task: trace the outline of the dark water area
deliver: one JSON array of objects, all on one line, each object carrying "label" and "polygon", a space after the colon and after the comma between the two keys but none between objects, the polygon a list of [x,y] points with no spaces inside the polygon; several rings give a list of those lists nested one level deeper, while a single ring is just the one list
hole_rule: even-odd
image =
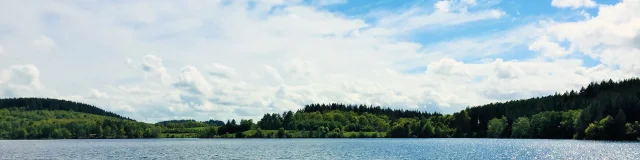
[{"label": "dark water area", "polygon": [[0,140],[0,159],[129,159],[293,159],[577,159],[581,160],[588,159],[640,159],[640,143],[632,142],[588,141],[566,140],[531,140],[509,139],[134,139],[132,140]]}]

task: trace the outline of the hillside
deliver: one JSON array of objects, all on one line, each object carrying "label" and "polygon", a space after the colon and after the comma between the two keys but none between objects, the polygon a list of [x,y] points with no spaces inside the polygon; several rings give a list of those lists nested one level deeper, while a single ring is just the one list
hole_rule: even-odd
[{"label": "hillside", "polygon": [[99,115],[107,116],[122,119],[132,120],[130,119],[119,115],[99,108],[92,105],[64,100],[44,98],[9,98],[7,99],[0,99],[0,109],[13,108],[19,107],[28,110],[57,110],[78,112]]},{"label": "hillside", "polygon": [[29,110],[22,108],[6,108],[0,110],[0,139],[74,139],[97,138],[159,138],[162,131],[162,127],[158,127],[149,124],[108,116],[97,115],[79,112],[59,110]]},{"label": "hillside", "polygon": [[[503,103],[495,103],[469,108],[453,115],[468,114],[470,119],[468,128],[459,131],[461,136],[474,137],[485,137],[488,129],[490,120],[496,118],[506,117],[508,125],[505,130],[510,130],[513,123],[517,118],[524,117],[532,118],[534,115],[549,111],[562,112],[572,110],[582,110],[574,124],[575,138],[581,139],[585,136],[583,131],[593,122],[597,122],[609,116],[613,118],[618,117],[618,128],[622,131],[626,122],[632,123],[636,121],[640,121],[640,94],[640,79],[635,78],[615,82],[610,80],[597,83],[593,82],[579,91],[567,91],[561,94],[557,94],[548,96],[519,100],[511,101]],[[625,139],[622,137],[610,137],[609,139]],[[554,138],[552,137],[544,136],[538,138]],[[561,137],[564,138],[572,138],[570,137]]]}]

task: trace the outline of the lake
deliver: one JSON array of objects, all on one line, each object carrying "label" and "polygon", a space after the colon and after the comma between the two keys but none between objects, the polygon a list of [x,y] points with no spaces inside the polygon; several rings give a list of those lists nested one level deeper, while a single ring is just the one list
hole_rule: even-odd
[{"label": "lake", "polygon": [[634,142],[612,142],[565,140],[529,140],[507,139],[132,139],[122,140],[0,140],[0,159],[581,159],[640,159],[640,143]]}]

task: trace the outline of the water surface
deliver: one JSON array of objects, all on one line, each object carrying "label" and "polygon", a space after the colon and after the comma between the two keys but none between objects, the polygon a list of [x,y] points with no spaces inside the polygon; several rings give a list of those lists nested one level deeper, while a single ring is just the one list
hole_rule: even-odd
[{"label": "water surface", "polygon": [[581,159],[640,159],[640,143],[632,142],[611,142],[564,140],[528,140],[506,139],[136,139],[134,140],[0,140],[0,159]]}]

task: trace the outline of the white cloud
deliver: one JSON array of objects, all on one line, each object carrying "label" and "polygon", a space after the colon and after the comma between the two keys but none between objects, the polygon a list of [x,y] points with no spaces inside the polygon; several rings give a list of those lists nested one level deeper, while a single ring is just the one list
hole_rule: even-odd
[{"label": "white cloud", "polygon": [[477,1],[475,0],[462,0],[461,3],[466,5],[473,6],[477,4]]},{"label": "white cloud", "polygon": [[347,3],[347,0],[313,0],[312,3],[316,5],[325,6],[332,5],[343,4]]},{"label": "white cloud", "polygon": [[470,78],[469,75],[468,71],[461,67],[464,64],[461,62],[459,62],[453,59],[448,58],[444,58],[439,61],[428,64],[426,74],[430,73],[447,76],[460,76],[468,78]]},{"label": "white cloud", "polygon": [[494,68],[495,77],[501,79],[515,79],[525,75],[525,73],[519,68],[515,66],[514,67],[514,62],[509,62],[505,63],[502,59],[496,59],[492,64],[495,69]]},{"label": "white cloud", "polygon": [[84,97],[83,97],[79,95],[73,95],[71,96],[65,96],[53,97],[55,98],[65,100],[79,102],[83,102],[85,100]]},{"label": "white cloud", "polygon": [[[600,6],[598,14],[588,19],[572,22],[548,20],[530,23],[499,31],[426,42],[403,38],[409,33],[421,36],[431,36],[418,31],[442,28],[458,31],[456,27],[504,17],[506,13],[498,6],[488,5],[486,1],[462,0],[449,0],[414,6],[398,12],[382,12],[372,17],[360,17],[333,12],[315,4],[304,4],[298,0],[259,0],[251,8],[246,1],[232,1],[223,5],[216,1],[171,1],[154,3],[130,2],[99,2],[86,8],[63,2],[24,5],[7,3],[29,3],[21,1],[0,2],[0,18],[0,24],[12,29],[12,35],[0,40],[3,46],[11,49],[11,59],[0,58],[0,88],[3,96],[36,96],[57,97],[89,103],[136,119],[153,121],[185,117],[200,119],[257,118],[266,112],[279,112],[297,109],[308,103],[359,103],[384,105],[394,108],[404,108],[451,112],[473,105],[549,94],[567,89],[576,89],[585,84],[605,77],[616,79],[640,75],[640,64],[634,59],[640,59],[638,1],[626,0],[616,5]],[[38,52],[31,50],[33,38],[46,34],[56,56],[34,56]],[[593,67],[585,67],[578,54],[589,56],[604,63]],[[519,58],[520,52],[534,52],[534,58]],[[45,22],[39,17],[46,11],[54,17]],[[88,87],[76,85],[76,82],[86,82]],[[22,21],[6,15],[20,15]],[[406,70],[419,68],[417,72],[407,73]],[[17,9],[5,6],[28,6]],[[63,94],[50,91],[44,85]],[[516,59],[499,58],[506,55]]]},{"label": "white cloud", "polygon": [[108,95],[105,93],[93,88],[91,88],[89,89],[90,93],[88,97],[88,98],[93,99],[104,99],[108,98]]},{"label": "white cloud", "polygon": [[475,0],[439,0],[441,1],[437,1],[434,5],[436,12],[448,13],[449,12],[467,12],[468,9],[473,8],[477,5],[477,1]]},{"label": "white cloud", "polygon": [[529,50],[539,52],[543,54],[543,56],[548,57],[555,58],[563,56],[569,54],[569,52],[565,48],[554,42],[549,41],[547,37],[543,36],[531,44],[529,46]]},{"label": "white cloud", "polygon": [[562,8],[574,8],[572,9],[581,8],[587,8],[596,7],[597,5],[597,3],[592,0],[552,0],[551,5],[555,7]]},{"label": "white cloud", "polygon": [[55,92],[45,88],[40,79],[40,73],[39,69],[35,66],[31,64],[25,65],[15,65],[5,69],[0,70],[0,97],[13,97],[36,96],[50,96],[51,94],[55,94]]},{"label": "white cloud", "polygon": [[434,6],[437,12],[442,12],[446,13],[449,12],[450,8],[450,1],[448,0],[444,0],[436,2]]},{"label": "white cloud", "polygon": [[40,88],[41,85],[40,80],[40,72],[36,66],[30,64],[28,65],[23,65],[13,66],[4,72],[5,74],[2,79],[4,79],[4,82],[12,85],[27,86],[36,88]]},{"label": "white cloud", "polygon": [[[148,78],[158,78],[164,83],[168,83],[170,77],[166,70],[166,69],[163,64],[162,59],[157,57],[153,55],[148,54],[143,57],[143,58],[142,62],[140,66],[141,68],[145,73],[145,77]],[[127,63],[130,64],[132,63],[131,59],[127,59]]]},{"label": "white cloud", "polygon": [[211,96],[213,91],[211,86],[197,69],[193,66],[187,66],[183,68],[182,69],[182,75],[178,77],[178,81],[173,84],[172,85],[177,88],[183,90],[188,93],[195,95],[200,95]]},{"label": "white cloud", "polygon": [[305,60],[304,60],[297,58],[293,58],[288,62],[283,65],[284,68],[291,74],[292,74],[298,78],[301,78],[311,76],[311,75],[314,69],[315,71],[315,66],[312,62]]},{"label": "white cloud", "polygon": [[583,21],[563,23],[561,22],[550,22],[547,29],[548,35],[552,36],[561,41],[568,41],[570,51],[577,51],[599,60],[604,64],[610,66],[618,66],[623,70],[630,70],[639,63],[634,59],[640,58],[640,53],[634,39],[640,35],[640,10],[636,9],[640,7],[640,2],[633,0],[626,0],[614,5],[606,5],[600,6],[598,16]]},{"label": "white cloud", "polygon": [[129,66],[133,66],[133,59],[129,57],[127,57],[126,61],[126,65]]},{"label": "white cloud", "polygon": [[484,9],[484,8],[468,11],[470,9],[475,8],[477,2],[470,0],[465,0],[461,1],[455,0],[442,0],[437,2],[433,5],[434,11],[430,12],[424,9],[424,6],[417,6],[404,10],[399,13],[385,14],[379,18],[378,25],[400,32],[408,32],[417,30],[432,29],[442,27],[449,27],[474,22],[499,19],[505,16],[507,13],[499,9]]},{"label": "white cloud", "polygon": [[46,36],[40,36],[39,38],[33,41],[33,43],[37,49],[47,52],[54,48],[56,45],[53,40]]},{"label": "white cloud", "polygon": [[269,78],[276,84],[282,84],[284,83],[284,79],[283,79],[278,71],[278,70],[271,66],[267,65],[264,65],[266,73],[265,76]]},{"label": "white cloud", "polygon": [[238,75],[235,69],[221,64],[213,63],[209,68],[207,71],[209,75],[218,78],[226,79],[230,78],[233,78]]},{"label": "white cloud", "polygon": [[2,45],[0,45],[0,55],[4,55],[5,53],[5,51]]},{"label": "white cloud", "polygon": [[520,26],[504,31],[497,32],[488,36],[472,37],[465,37],[452,40],[438,42],[424,45],[423,49],[429,57],[424,60],[435,61],[447,57],[456,59],[469,58],[480,58],[505,54],[523,45],[528,45],[538,38],[538,35],[544,34],[544,25],[536,23]]}]

